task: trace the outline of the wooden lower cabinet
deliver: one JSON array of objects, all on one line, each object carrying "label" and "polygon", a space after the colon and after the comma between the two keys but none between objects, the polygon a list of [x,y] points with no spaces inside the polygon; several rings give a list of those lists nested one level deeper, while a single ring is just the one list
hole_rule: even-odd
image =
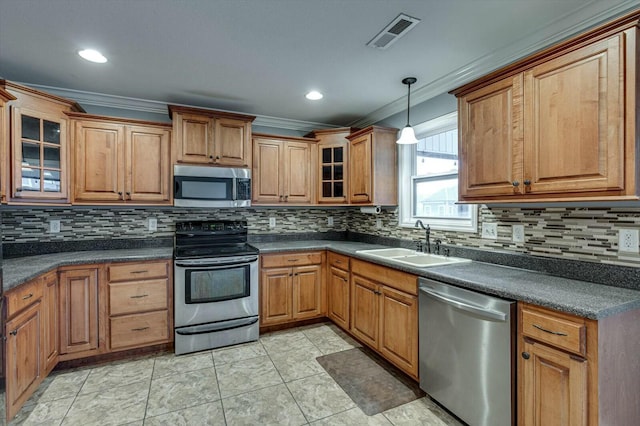
[{"label": "wooden lower cabinet", "polygon": [[260,301],[261,308],[260,321],[262,326],[281,324],[289,322],[321,317],[325,315],[326,309],[326,296],[325,271],[323,267],[325,256],[324,252],[266,255],[261,256]]},{"label": "wooden lower cabinet", "polygon": [[[67,270],[60,273],[60,355],[75,354],[81,354],[78,356],[89,356],[99,351],[99,322],[98,299],[99,291],[98,284],[98,275],[99,269],[95,268]],[[63,357],[67,360],[76,357],[72,355]]]},{"label": "wooden lower cabinet", "polygon": [[351,333],[360,340],[383,355],[386,359],[413,377],[418,378],[418,318],[417,277],[392,269],[352,259],[351,280]]},{"label": "wooden lower cabinet", "polygon": [[350,301],[349,278],[349,272],[329,265],[327,288],[328,301],[327,312],[327,316],[335,323],[342,328],[346,330],[350,329]]},{"label": "wooden lower cabinet", "polygon": [[59,290],[57,273],[54,271],[45,275],[42,282],[43,292],[43,304],[42,308],[43,324],[43,354],[45,365],[45,374],[48,374],[56,365],[58,361],[59,351]]},{"label": "wooden lower cabinet", "polygon": [[6,400],[7,419],[11,419],[20,409],[24,403],[38,387],[44,377],[44,357],[42,344],[43,322],[41,301],[38,300],[6,323]]},{"label": "wooden lower cabinet", "polygon": [[583,359],[534,341],[524,341],[524,351],[529,358],[522,363],[524,384],[522,426],[566,425],[570,426],[587,425],[587,361]]}]

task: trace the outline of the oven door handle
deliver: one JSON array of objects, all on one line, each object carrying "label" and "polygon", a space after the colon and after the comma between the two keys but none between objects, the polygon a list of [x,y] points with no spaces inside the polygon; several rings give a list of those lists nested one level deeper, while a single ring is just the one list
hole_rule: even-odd
[{"label": "oven door handle", "polygon": [[243,318],[235,320],[226,321],[215,323],[184,327],[175,330],[176,333],[180,335],[193,335],[224,331],[248,326],[257,323],[260,317],[250,317],[248,318]]},{"label": "oven door handle", "polygon": [[257,256],[250,258],[245,258],[239,261],[217,262],[206,262],[200,263],[181,260],[175,260],[175,266],[178,267],[194,269],[195,268],[217,268],[215,269],[224,268],[230,266],[242,266],[249,265],[253,262],[257,261]]}]

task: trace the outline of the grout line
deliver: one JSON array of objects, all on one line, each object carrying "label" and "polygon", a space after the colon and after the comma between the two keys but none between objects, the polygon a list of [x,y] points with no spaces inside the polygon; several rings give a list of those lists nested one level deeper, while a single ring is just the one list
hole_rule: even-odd
[{"label": "grout line", "polygon": [[214,372],[216,379],[217,386],[220,399],[219,400],[222,413],[223,417],[224,424],[227,425],[226,412],[225,414],[224,402],[222,397],[222,393],[220,385],[220,381],[218,375],[218,369],[216,363],[215,358],[213,354],[213,350],[209,351],[213,364]]}]

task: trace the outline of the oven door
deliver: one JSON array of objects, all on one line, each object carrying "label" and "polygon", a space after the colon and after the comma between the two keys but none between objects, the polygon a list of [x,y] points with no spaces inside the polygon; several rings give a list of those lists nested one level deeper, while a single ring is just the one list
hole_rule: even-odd
[{"label": "oven door", "polygon": [[258,265],[257,256],[237,256],[239,257],[199,259],[175,260],[175,326],[179,327],[247,317],[258,315]]}]

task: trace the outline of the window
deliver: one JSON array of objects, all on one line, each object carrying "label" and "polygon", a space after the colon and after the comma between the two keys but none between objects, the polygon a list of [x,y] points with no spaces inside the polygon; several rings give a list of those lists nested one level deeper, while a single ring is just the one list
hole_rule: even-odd
[{"label": "window", "polygon": [[477,205],[457,204],[458,196],[458,154],[457,113],[454,112],[418,125],[414,126],[419,144],[400,146],[399,180],[400,206],[400,225],[413,227],[419,218],[435,229],[476,232],[477,226]]}]

